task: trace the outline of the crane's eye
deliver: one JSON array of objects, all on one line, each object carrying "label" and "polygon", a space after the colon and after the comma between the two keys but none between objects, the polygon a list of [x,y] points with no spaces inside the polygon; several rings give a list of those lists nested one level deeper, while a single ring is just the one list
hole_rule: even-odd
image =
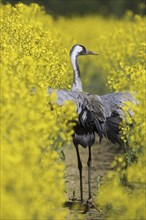
[{"label": "crane's eye", "polygon": [[80,53],[80,55],[82,55],[86,54],[86,48],[84,47],[82,47],[82,49]]}]

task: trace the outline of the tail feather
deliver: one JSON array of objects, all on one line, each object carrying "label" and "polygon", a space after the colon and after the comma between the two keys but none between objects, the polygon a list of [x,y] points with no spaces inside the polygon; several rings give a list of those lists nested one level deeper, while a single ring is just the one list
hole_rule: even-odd
[{"label": "tail feather", "polygon": [[93,114],[94,121],[96,129],[97,134],[98,132],[99,138],[99,142],[100,144],[103,137],[103,131],[101,123],[95,115]]}]

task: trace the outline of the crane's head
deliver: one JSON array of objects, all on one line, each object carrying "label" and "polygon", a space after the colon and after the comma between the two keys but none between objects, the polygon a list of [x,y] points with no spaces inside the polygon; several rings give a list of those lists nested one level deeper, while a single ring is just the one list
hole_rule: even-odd
[{"label": "crane's head", "polygon": [[84,46],[79,44],[75,44],[70,51],[70,56],[74,56],[75,57],[82,55],[98,55],[98,54],[89,50],[87,50]]}]

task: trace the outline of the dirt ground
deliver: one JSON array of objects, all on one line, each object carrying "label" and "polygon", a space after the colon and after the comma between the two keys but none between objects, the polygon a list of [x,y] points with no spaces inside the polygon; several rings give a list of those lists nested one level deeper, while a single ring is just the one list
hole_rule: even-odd
[{"label": "dirt ground", "polygon": [[[100,213],[93,207],[86,213],[81,215],[81,213],[83,213],[84,208],[80,206],[80,209],[78,206],[77,211],[74,207],[74,204],[80,204],[79,199],[80,199],[79,178],[79,174],[77,164],[76,152],[73,145],[69,146],[71,147],[65,147],[64,150],[65,155],[66,171],[65,180],[66,178],[66,192],[68,200],[66,202],[65,206],[68,210],[69,208],[69,214],[70,212],[68,219],[79,219],[81,218],[85,220],[99,220],[104,219],[104,217],[100,215]],[[96,143],[92,148],[92,158],[91,181],[91,186],[93,198],[93,202],[96,197],[96,193],[97,193],[99,178],[103,183],[104,178],[109,170],[111,170],[111,166],[112,162],[113,161],[115,156],[121,154],[122,150],[118,147],[103,139],[102,144],[100,144]],[[85,202],[88,198],[88,175],[87,168],[88,150],[87,148],[85,149],[80,146],[80,148],[79,148],[82,161],[83,169],[83,193]],[[79,216],[77,215],[80,214]]]}]

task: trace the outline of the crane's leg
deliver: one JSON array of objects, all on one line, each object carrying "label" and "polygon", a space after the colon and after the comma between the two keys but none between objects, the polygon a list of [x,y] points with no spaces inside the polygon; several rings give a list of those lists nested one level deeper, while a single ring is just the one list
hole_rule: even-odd
[{"label": "crane's leg", "polygon": [[78,146],[79,145],[75,144],[76,152],[77,154],[78,166],[80,178],[80,190],[81,202],[83,202],[83,190],[82,177],[82,163],[80,157]]},{"label": "crane's leg", "polygon": [[91,155],[91,146],[87,149],[89,149],[89,155],[87,164],[88,166],[88,190],[89,196],[88,200],[90,200],[92,198],[91,193],[91,164],[92,160]]}]

